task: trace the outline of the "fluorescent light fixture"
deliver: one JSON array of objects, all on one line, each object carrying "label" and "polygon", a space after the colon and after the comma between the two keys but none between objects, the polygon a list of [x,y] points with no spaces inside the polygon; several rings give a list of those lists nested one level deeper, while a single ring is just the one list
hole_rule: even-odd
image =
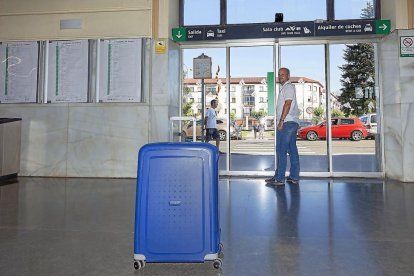
[{"label": "fluorescent light fixture", "polygon": [[81,20],[79,19],[68,19],[64,20],[60,20],[60,29],[81,29]]}]

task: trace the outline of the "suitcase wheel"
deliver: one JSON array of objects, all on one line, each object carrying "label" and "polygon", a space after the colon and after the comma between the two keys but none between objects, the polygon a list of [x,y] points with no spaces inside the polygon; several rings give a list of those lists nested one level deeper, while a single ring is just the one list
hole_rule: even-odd
[{"label": "suitcase wheel", "polygon": [[134,261],[134,266],[135,270],[137,270],[141,269],[145,267],[145,261],[141,260],[137,261]]},{"label": "suitcase wheel", "polygon": [[222,265],[222,261],[219,257],[218,259],[215,259],[213,265],[215,269],[220,269]]}]

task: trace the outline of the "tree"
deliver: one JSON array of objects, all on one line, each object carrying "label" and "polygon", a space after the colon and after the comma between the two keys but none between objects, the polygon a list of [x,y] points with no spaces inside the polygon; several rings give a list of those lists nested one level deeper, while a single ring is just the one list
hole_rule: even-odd
[{"label": "tree", "polygon": [[183,70],[183,81],[182,79],[183,86],[182,105],[182,114],[185,116],[191,116],[195,115],[193,113],[192,106],[194,102],[194,101],[189,99],[190,93],[193,92],[189,86],[185,83],[186,78],[187,80],[188,70]]},{"label": "tree", "polygon": [[[375,64],[374,49],[372,44],[362,43],[357,43],[359,44],[346,45],[343,57],[346,62],[344,65],[339,67],[342,72],[340,81],[342,85],[341,92],[337,100],[342,104],[341,109],[345,114],[347,116],[353,115],[358,116],[372,111],[372,106],[375,106],[374,92],[375,76]],[[362,11],[361,18],[374,18],[374,8],[372,4],[368,2]],[[355,97],[357,93],[360,93],[359,97]]]},{"label": "tree", "polygon": [[343,117],[346,115],[340,110],[336,109],[332,109],[331,112],[331,116],[334,117]]},{"label": "tree", "polygon": [[312,120],[314,124],[317,124],[322,121],[323,117],[323,116],[325,113],[324,107],[320,106],[313,109],[313,115]]},{"label": "tree", "polygon": [[185,102],[182,107],[184,117],[185,116],[193,116],[193,112],[192,107],[193,101],[187,101],[189,102]]},{"label": "tree", "polygon": [[234,112],[230,112],[230,118],[233,122],[236,118],[236,113]]},{"label": "tree", "polygon": [[251,111],[250,116],[254,118],[258,121],[260,121],[260,119],[264,118],[267,114],[267,112],[263,111]]}]

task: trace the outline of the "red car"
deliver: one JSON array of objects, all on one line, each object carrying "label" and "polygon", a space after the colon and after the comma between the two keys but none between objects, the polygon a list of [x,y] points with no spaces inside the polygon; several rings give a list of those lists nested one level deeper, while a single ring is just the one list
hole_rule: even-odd
[{"label": "red car", "polygon": [[[367,137],[368,133],[364,125],[360,119],[356,118],[332,118],[332,138],[348,138],[354,141],[358,141]],[[298,137],[302,139],[313,141],[319,138],[326,139],[326,123],[325,121],[319,124],[299,129]]]}]

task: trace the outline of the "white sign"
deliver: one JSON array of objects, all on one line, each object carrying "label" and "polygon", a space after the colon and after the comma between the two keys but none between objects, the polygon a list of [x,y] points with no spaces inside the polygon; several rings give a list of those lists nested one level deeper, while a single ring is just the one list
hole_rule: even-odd
[{"label": "white sign", "polygon": [[101,42],[100,65],[99,100],[103,102],[141,102],[141,87],[142,39],[119,39],[117,40],[104,40]]},{"label": "white sign", "polygon": [[37,101],[37,84],[38,62],[38,42],[12,42],[10,43],[4,43],[0,45],[0,57],[1,61],[0,66],[0,103],[32,103]]},{"label": "white sign", "polygon": [[401,36],[400,39],[400,56],[403,57],[414,57],[414,36]]},{"label": "white sign", "polygon": [[53,41],[49,45],[48,93],[48,101],[53,103],[60,102],[87,102],[88,80],[88,40],[75,40],[73,41]]},{"label": "white sign", "polygon": [[212,68],[212,63],[211,58],[202,54],[202,55],[198,57],[193,59],[193,78],[196,79],[211,79],[212,77],[212,71],[211,66]]}]

